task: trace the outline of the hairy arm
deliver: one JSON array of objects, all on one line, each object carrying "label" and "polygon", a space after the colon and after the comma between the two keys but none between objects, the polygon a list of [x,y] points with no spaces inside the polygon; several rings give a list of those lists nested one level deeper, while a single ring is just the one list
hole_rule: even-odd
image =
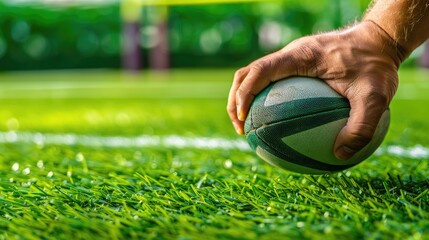
[{"label": "hairy arm", "polygon": [[363,21],[372,21],[385,31],[398,45],[399,47],[403,48],[404,54],[408,55],[416,48],[429,38],[429,0],[376,0],[365,16],[364,16]]}]

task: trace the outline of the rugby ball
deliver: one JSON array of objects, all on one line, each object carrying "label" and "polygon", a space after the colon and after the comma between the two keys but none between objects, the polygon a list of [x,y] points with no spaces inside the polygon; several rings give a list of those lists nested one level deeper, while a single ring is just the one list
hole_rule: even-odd
[{"label": "rugby ball", "polygon": [[370,143],[348,160],[338,160],[334,155],[333,150],[336,137],[347,121],[350,110],[350,105],[347,99],[340,95],[320,79],[304,77],[293,77],[272,83],[255,97],[245,122],[245,132],[248,143],[260,158],[271,164],[290,171],[306,174],[321,174],[338,172],[356,165],[369,157],[381,144],[387,132],[390,121],[390,111],[386,110],[382,116],[373,138]]}]

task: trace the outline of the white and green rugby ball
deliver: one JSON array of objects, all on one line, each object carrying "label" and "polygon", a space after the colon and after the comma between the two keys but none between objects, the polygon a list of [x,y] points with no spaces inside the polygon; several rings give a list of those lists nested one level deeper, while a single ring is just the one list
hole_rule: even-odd
[{"label": "white and green rugby ball", "polygon": [[351,109],[348,100],[341,96],[320,79],[301,77],[294,77],[278,81],[270,85],[255,97],[245,122],[245,130],[247,141],[259,157],[271,164],[290,171],[306,174],[320,174],[337,172],[354,166],[366,159],[380,146],[387,132],[390,121],[390,113],[387,109],[382,116],[375,133],[370,143],[350,159],[345,161],[338,160],[334,155],[333,150],[336,137],[347,121]]}]

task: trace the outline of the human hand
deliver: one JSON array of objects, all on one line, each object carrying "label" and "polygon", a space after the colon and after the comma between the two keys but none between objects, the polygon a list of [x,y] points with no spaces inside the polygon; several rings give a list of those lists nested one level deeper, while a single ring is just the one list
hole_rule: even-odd
[{"label": "human hand", "polygon": [[333,149],[337,158],[344,160],[351,158],[355,153],[361,149],[371,140],[382,114],[388,107],[396,91],[398,83],[398,77],[397,73],[399,66],[406,54],[404,50],[394,42],[392,38],[377,25],[370,21],[365,21],[346,29],[300,38],[278,51],[263,57],[236,71],[229,95],[227,111],[238,134],[244,134],[244,121],[255,96],[272,82],[291,76],[302,76],[317,77],[325,81],[330,87],[349,100],[351,107],[350,116],[346,125],[338,135]]}]

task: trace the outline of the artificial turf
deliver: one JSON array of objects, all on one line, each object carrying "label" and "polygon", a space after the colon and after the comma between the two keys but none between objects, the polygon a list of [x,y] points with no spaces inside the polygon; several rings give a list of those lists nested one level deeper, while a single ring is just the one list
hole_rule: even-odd
[{"label": "artificial turf", "polygon": [[[295,174],[269,166],[251,152],[240,149],[202,149],[187,147],[90,146],[78,143],[65,145],[42,141],[22,142],[12,140],[0,143],[0,239],[346,239],[429,239],[429,154],[406,157],[385,152],[373,155],[366,161],[351,169],[331,175],[313,176]],[[233,70],[176,70],[169,73],[159,74],[147,72],[137,75],[109,71],[81,72],[4,73],[0,75],[0,133],[70,134],[132,137],[142,135],[160,136],[213,137],[233,140],[242,137],[236,136],[225,112],[226,101]],[[400,88],[391,106],[392,114],[391,128],[382,148],[393,146],[412,147],[420,144],[426,150],[428,146],[426,108],[429,101],[429,71],[404,69],[400,73]]]}]

